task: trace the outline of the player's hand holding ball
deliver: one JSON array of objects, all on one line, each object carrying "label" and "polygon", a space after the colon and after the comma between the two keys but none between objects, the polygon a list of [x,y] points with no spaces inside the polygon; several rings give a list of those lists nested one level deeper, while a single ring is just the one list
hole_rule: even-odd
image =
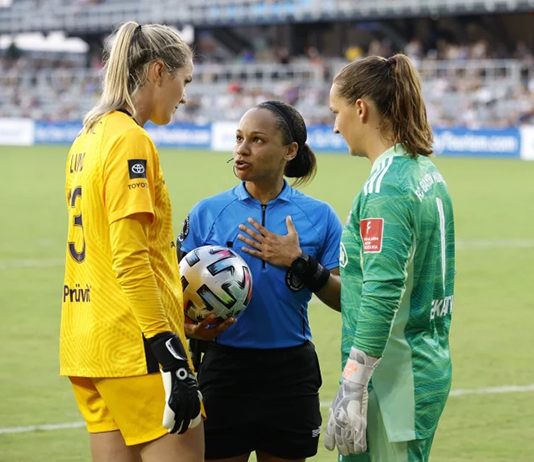
[{"label": "player's hand holding ball", "polygon": [[177,335],[171,332],[166,332],[157,335],[150,340],[152,350],[157,360],[161,364],[166,403],[163,418],[163,426],[173,433],[183,434],[190,428],[196,427],[201,421],[201,404],[202,396],[199,390],[197,381],[188,364],[187,357],[181,342]]},{"label": "player's hand holding ball", "polygon": [[235,324],[237,318],[230,317],[223,321],[217,318],[214,314],[210,314],[207,318],[199,322],[192,319],[185,315],[185,332],[187,337],[199,340],[210,341],[216,338],[220,334],[227,330],[230,327]]},{"label": "player's hand holding ball", "polygon": [[334,450],[336,445],[341,455],[346,456],[350,454],[360,454],[367,450],[366,438],[368,395],[368,385],[374,370],[381,360],[370,356],[353,346],[343,372],[343,381],[330,409],[329,418],[325,434],[325,447],[329,450]]}]

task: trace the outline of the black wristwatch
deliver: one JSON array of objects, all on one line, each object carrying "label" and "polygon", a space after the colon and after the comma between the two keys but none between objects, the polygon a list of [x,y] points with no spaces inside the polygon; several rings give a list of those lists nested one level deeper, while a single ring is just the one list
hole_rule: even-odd
[{"label": "black wristwatch", "polygon": [[309,269],[310,264],[309,263],[309,255],[303,252],[303,253],[294,259],[291,264],[291,268],[293,272],[297,275],[306,273]]}]

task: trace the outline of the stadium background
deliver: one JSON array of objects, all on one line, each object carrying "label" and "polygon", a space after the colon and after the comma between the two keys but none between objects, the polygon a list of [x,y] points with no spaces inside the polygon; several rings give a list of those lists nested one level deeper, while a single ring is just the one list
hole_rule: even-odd
[{"label": "stadium background", "polygon": [[[66,223],[64,200],[64,164],[68,146],[80,128],[80,120],[98,97],[102,42],[117,24],[132,19],[141,23],[162,22],[176,26],[196,51],[195,81],[188,89],[188,105],[178,111],[171,127],[148,127],[158,146],[173,202],[175,231],[195,201],[236,184],[227,161],[232,146],[236,121],[246,109],[265,99],[280,99],[295,105],[304,115],[310,127],[310,145],[319,153],[319,175],[304,191],[331,203],[343,221],[369,170],[365,161],[350,158],[340,137],[333,136],[327,98],[331,78],[346,62],[371,54],[387,56],[400,51],[409,55],[421,72],[430,120],[436,133],[436,161],[447,180],[455,202],[458,245],[458,274],[451,340],[455,370],[453,392],[439,428],[431,461],[533,461],[534,445],[534,381],[532,328],[534,317],[531,289],[534,270],[534,163],[520,160],[534,159],[534,0],[159,0],[0,0],[0,250],[0,461],[89,461],[88,442],[67,381],[58,377],[57,343]],[[321,398],[326,406],[335,394],[339,368],[339,316],[315,301],[309,311],[324,378]],[[321,449],[316,461],[333,461],[335,456]],[[44,33],[41,39],[25,41],[20,33]],[[78,41],[62,42],[61,35]]]}]

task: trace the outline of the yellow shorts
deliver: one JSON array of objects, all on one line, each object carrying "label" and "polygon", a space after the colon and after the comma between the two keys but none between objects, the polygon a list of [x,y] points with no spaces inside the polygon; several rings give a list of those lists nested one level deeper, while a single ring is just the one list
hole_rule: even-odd
[{"label": "yellow shorts", "polygon": [[78,406],[86,422],[89,433],[99,433],[119,430],[128,446],[144,443],[154,440],[168,433],[167,429],[162,426],[162,420],[165,403],[165,393],[160,372],[141,376],[118,378],[98,378],[70,377]]}]

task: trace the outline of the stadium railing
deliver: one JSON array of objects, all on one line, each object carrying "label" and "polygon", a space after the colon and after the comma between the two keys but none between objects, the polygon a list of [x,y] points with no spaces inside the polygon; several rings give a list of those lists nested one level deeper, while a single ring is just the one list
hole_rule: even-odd
[{"label": "stadium railing", "polygon": [[[285,99],[293,103],[309,118],[317,120],[330,118],[327,101],[332,77],[347,63],[343,60],[330,60],[321,65],[315,65],[308,62],[297,62],[285,65],[265,63],[237,64],[199,64],[195,66],[195,83],[188,88],[187,95],[190,103],[185,110],[177,112],[177,117],[183,120],[211,121],[238,118],[249,107],[265,99]],[[424,94],[430,108],[434,105],[440,113],[436,116],[452,119],[462,112],[460,108],[475,110],[479,121],[491,124],[495,113],[512,114],[520,102],[513,99],[518,88],[524,88],[525,82],[534,77],[534,67],[517,60],[489,60],[437,61],[425,60],[417,64],[422,77]],[[98,95],[100,73],[92,69],[41,69],[37,71],[30,66],[27,70],[3,70],[0,74],[0,115],[6,117],[21,117],[32,107],[29,117],[59,120],[79,120],[94,104]]]}]

